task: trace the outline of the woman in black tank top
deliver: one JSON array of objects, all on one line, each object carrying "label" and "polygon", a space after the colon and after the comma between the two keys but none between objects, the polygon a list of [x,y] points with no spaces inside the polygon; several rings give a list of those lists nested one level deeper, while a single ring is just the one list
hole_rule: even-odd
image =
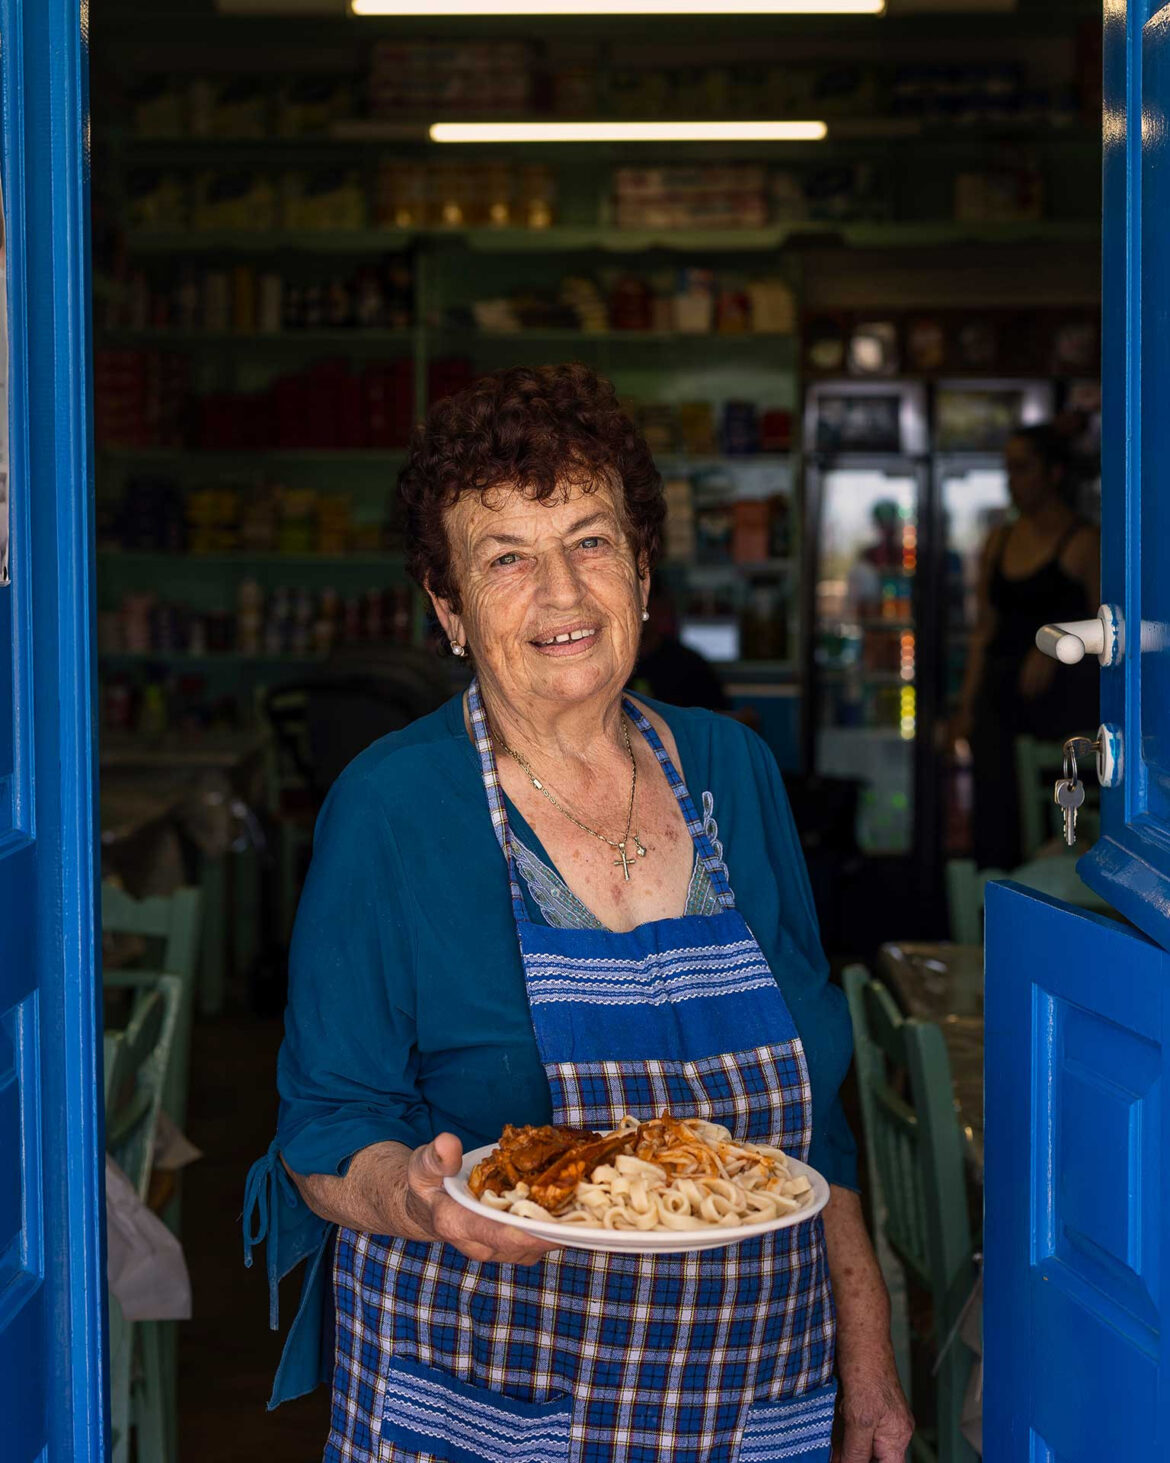
[{"label": "woman in black tank top", "polygon": [[1050,426],[1026,428],[1011,438],[1004,453],[1012,500],[1019,516],[1012,524],[993,532],[984,548],[979,590],[979,615],[953,733],[970,739],[974,776],[973,830],[974,854],[979,867],[1013,868],[1021,862],[1018,793],[1015,766],[1015,738],[1027,734],[1050,742],[1095,729],[1098,721],[1098,666],[1092,656],[1076,667],[1060,666],[1035,648],[1035,630],[1048,622],[1092,618],[1099,604],[1099,536],[1095,528],[1077,515],[1065,498],[1067,471],[1062,444]]}]

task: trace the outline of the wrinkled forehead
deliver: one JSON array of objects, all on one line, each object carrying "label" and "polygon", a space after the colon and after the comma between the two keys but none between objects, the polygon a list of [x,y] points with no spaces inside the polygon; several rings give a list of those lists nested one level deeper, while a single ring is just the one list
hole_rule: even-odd
[{"label": "wrinkled forehead", "polygon": [[563,532],[584,515],[606,514],[620,522],[624,521],[623,503],[614,481],[604,478],[560,479],[546,497],[539,489],[504,483],[479,491],[465,491],[444,511],[444,522],[451,546],[470,547],[485,535],[507,532],[531,538]]}]

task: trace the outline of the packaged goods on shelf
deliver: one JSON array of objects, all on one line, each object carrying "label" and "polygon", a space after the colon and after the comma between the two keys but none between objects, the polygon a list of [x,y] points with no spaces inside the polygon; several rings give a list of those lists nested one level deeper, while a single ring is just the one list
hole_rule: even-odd
[{"label": "packaged goods on shelf", "polygon": [[[405,444],[414,422],[413,363],[408,357],[391,363],[370,362],[358,374],[343,361],[319,361],[302,372],[279,376],[267,390],[250,393],[215,391],[191,397],[188,361],[159,351],[98,351],[95,360],[95,437],[99,446],[129,448],[191,446],[210,451],[319,449],[352,450],[396,448]],[[447,362],[444,368],[454,380],[458,368]]]},{"label": "packaged goods on shelf", "polygon": [[690,167],[618,168],[614,174],[615,217],[618,228],[719,228],[760,227],[768,221],[766,169],[752,164],[722,164]]},{"label": "packaged goods on shelf", "polygon": [[178,446],[183,444],[190,387],[190,362],[183,356],[166,352],[105,349],[94,352],[94,433],[98,445],[133,448]]},{"label": "packaged goods on shelf", "polygon": [[366,227],[367,219],[367,198],[357,170],[325,169],[323,170],[286,172],[281,179],[279,227],[291,232],[337,232],[358,231]]},{"label": "packaged goods on shelf", "polygon": [[131,125],[136,135],[145,138],[177,138],[183,135],[187,122],[186,91],[181,81],[165,75],[154,75],[143,78],[130,88],[127,99],[130,111]]},{"label": "packaged goods on shelf", "polygon": [[957,221],[972,223],[992,223],[1040,220],[1044,215],[1044,181],[1038,167],[1024,163],[1017,167],[959,173],[954,179],[954,215]]},{"label": "packaged goods on shelf", "polygon": [[218,138],[238,140],[263,138],[271,134],[272,96],[268,85],[257,77],[236,76],[222,78],[204,77],[193,81],[189,93],[189,123],[191,135],[202,138]]},{"label": "packaged goods on shelf", "polygon": [[715,428],[715,415],[712,406],[705,402],[684,402],[677,407],[678,435],[683,451],[692,456],[713,455],[718,449]]},{"label": "packaged goods on shelf", "polygon": [[675,328],[681,333],[709,334],[715,323],[715,275],[713,270],[695,267],[679,270],[678,284],[673,301],[674,320]]},{"label": "packaged goods on shelf", "polygon": [[128,229],[145,232],[180,232],[188,227],[191,221],[190,192],[185,179],[178,173],[139,169],[131,172],[126,181],[125,219]]},{"label": "packaged goods on shelf", "polygon": [[530,104],[532,96],[531,54],[524,43],[498,42],[382,41],[372,48],[367,97],[371,118],[432,114],[451,115],[522,113]]},{"label": "packaged goods on shelf", "polygon": [[447,324],[455,329],[466,323],[468,315],[477,330],[495,333],[514,333],[526,330],[577,329],[583,334],[617,331],[693,334],[789,333],[795,330],[795,304],[791,289],[782,279],[770,277],[748,280],[740,274],[722,275],[708,268],[686,267],[675,270],[652,270],[647,276],[630,269],[602,269],[596,278],[582,275],[565,276],[556,291],[526,287],[507,298],[482,299],[447,311]]},{"label": "packaged goods on shelf", "polygon": [[[892,210],[891,187],[887,174],[871,162],[855,160],[809,170],[801,174],[801,186],[804,196],[802,218],[812,221],[838,223],[881,220],[889,217]],[[778,215],[777,221],[786,221]]]},{"label": "packaged goods on shelf", "polygon": [[729,401],[724,403],[720,433],[722,451],[729,456],[741,456],[755,454],[759,449],[758,417],[755,403],[747,401]]},{"label": "packaged goods on shelf", "polygon": [[957,66],[915,65],[896,68],[891,81],[889,108],[893,116],[913,118],[931,124],[964,127],[1010,124],[1069,126],[1077,120],[1079,108],[1072,76],[1062,83],[1042,85],[1029,79],[1024,67],[1014,62]]},{"label": "packaged goods on shelf", "polygon": [[918,376],[1005,376],[1017,379],[1032,375],[1073,375],[1092,378],[1099,369],[1100,332],[1098,312],[1074,307],[1049,307],[1019,311],[985,308],[976,310],[896,311],[879,320],[860,312],[841,311],[831,315],[810,315],[803,324],[804,364],[809,375],[828,376],[851,374],[889,375],[893,370]]},{"label": "packaged goods on shelf", "polygon": [[278,228],[280,216],[280,200],[278,190],[272,179],[263,173],[249,171],[227,172],[207,170],[196,175],[192,195],[192,227],[197,232],[233,232],[266,233]]},{"label": "packaged goods on shelf", "polygon": [[664,491],[666,514],[664,534],[664,556],[667,560],[687,562],[695,555],[695,531],[691,484],[688,477],[669,477],[664,482]]},{"label": "packaged goods on shelf", "polygon": [[233,609],[202,611],[166,601],[153,591],[124,594],[117,612],[106,612],[101,616],[99,650],[104,655],[129,654],[142,657],[176,655],[206,656],[307,657],[325,655],[336,646],[366,643],[410,643],[413,629],[413,592],[408,586],[372,587],[342,598],[334,588],[315,591],[290,585],[266,591],[253,579],[245,578],[238,584]]},{"label": "packaged goods on shelf", "polygon": [[275,100],[274,117],[276,135],[283,137],[300,137],[326,134],[333,124],[352,116],[356,87],[354,78],[310,75],[288,80],[280,89]]}]

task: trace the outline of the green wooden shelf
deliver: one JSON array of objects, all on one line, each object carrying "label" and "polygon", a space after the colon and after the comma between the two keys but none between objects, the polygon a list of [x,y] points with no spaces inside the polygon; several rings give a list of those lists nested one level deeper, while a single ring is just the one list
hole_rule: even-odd
[{"label": "green wooden shelf", "polygon": [[702,344],[710,348],[711,344],[738,346],[758,345],[775,347],[782,344],[795,349],[796,337],[793,333],[753,332],[696,332],[633,330],[584,331],[570,328],[552,329],[523,329],[515,331],[469,330],[453,324],[436,328],[436,333],[456,335],[462,340],[473,343],[483,342],[493,344],[521,342],[567,344],[628,345],[667,345],[681,347]]},{"label": "green wooden shelf", "polygon": [[377,466],[399,464],[405,459],[408,449],[366,450],[344,449],[268,449],[262,448],[240,451],[218,451],[194,448],[126,448],[109,446],[96,448],[98,456],[110,460],[146,464],[172,464],[191,462],[214,466],[250,468],[273,462],[283,465],[300,463],[336,466]]},{"label": "green wooden shelf", "polygon": [[121,663],[130,665],[151,663],[244,665],[281,664],[300,665],[323,664],[329,659],[326,653],[310,653],[303,655],[230,652],[195,652],[176,650],[155,650],[142,652],[128,651],[99,651],[99,660],[111,665]]},{"label": "green wooden shelf", "polygon": [[242,551],[206,554],[99,548],[97,554],[99,562],[110,564],[153,566],[175,565],[194,566],[254,565],[299,567],[314,566],[357,568],[402,569],[405,562],[402,552],[336,554],[259,552]]},{"label": "green wooden shelf", "polygon": [[96,331],[96,346],[146,345],[187,349],[196,348],[271,348],[296,347],[304,349],[347,348],[376,351],[388,345],[412,348],[417,334],[413,329],[390,330],[340,329],[292,329],[275,332],[217,332],[197,330],[156,328],[142,330],[122,329]]},{"label": "green wooden shelf", "polygon": [[922,248],[957,244],[1090,243],[1100,239],[1100,222],[1090,219],[968,223],[949,221],[837,223],[833,221],[807,221],[756,228],[623,230],[604,225],[582,226],[561,225],[545,229],[435,229],[300,233],[272,232],[179,233],[137,232],[127,235],[127,248],[136,254],[189,255],[224,253],[267,254],[294,251],[326,256],[365,255],[404,250],[415,242],[447,240],[484,254],[507,254],[595,252],[620,254],[648,252],[767,253],[807,240],[836,240],[852,248]]},{"label": "green wooden shelf", "polygon": [[[182,349],[291,348],[304,350],[331,349],[378,350],[390,344],[413,348],[421,331],[411,330],[295,330],[247,333],[168,329],[121,329],[98,332],[97,346],[152,346]],[[665,345],[686,347],[691,345],[770,346],[786,345],[795,348],[796,336],[788,332],[693,332],[634,330],[585,331],[571,328],[525,329],[514,331],[477,330],[451,324],[424,328],[427,335],[456,336],[463,342],[603,345]]]}]

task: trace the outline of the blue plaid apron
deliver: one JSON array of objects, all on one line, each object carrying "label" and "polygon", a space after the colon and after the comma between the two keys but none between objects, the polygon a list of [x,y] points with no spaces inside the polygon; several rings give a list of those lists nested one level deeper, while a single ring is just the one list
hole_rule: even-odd
[{"label": "blue plaid apron", "polygon": [[[723,1249],[649,1257],[564,1250],[531,1267],[473,1262],[449,1246],[340,1230],[335,1251],[336,1351],[331,1428],[324,1463],[774,1463],[827,1463],[836,1387],[833,1377],[835,1320],[820,1218]],[[811,1130],[810,1086],[801,1042],[777,983],[743,917],[686,788],[651,724],[628,699],[624,710],[656,753],[720,900],[719,914],[653,921],[630,932],[553,928],[531,922],[521,894],[505,806],[477,682],[468,699],[491,815],[507,866],[535,1036],[551,1088],[554,1123],[607,1129],[628,1113],[645,1120],[664,1110],[725,1124],[738,1139],[778,1145],[804,1159]]]}]

